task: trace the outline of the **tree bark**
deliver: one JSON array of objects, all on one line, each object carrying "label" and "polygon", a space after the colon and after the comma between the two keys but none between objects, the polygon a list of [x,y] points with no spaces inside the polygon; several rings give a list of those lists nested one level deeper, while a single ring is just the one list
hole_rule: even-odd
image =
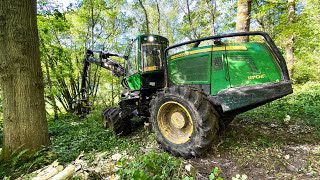
[{"label": "tree bark", "polygon": [[4,130],[3,156],[6,160],[12,152],[18,152],[23,149],[38,150],[41,146],[49,144],[48,131],[45,107],[43,77],[40,61],[39,42],[37,27],[36,12],[36,0],[19,0],[15,1],[7,0],[0,0],[0,85],[3,91],[3,96],[4,120],[3,124]]},{"label": "tree bark", "polygon": [[[250,29],[250,18],[251,4],[252,0],[238,0],[238,4],[236,26],[236,31],[239,32],[248,32]],[[248,36],[244,36],[240,37],[236,37],[236,41],[239,42],[247,42],[249,41],[249,37]]]},{"label": "tree bark", "polygon": [[[288,39],[286,45],[286,56],[288,64],[289,73],[292,78],[294,71],[294,64],[295,60],[294,55],[294,35],[293,33],[288,35]],[[293,24],[294,23],[295,9],[295,1],[293,0],[288,0],[288,24],[289,26]]]},{"label": "tree bark", "polygon": [[142,0],[139,0],[139,3],[144,12],[146,24],[146,29],[147,27],[146,32],[146,34],[149,34],[150,33],[149,26],[149,20],[147,12],[145,7],[142,2]]}]

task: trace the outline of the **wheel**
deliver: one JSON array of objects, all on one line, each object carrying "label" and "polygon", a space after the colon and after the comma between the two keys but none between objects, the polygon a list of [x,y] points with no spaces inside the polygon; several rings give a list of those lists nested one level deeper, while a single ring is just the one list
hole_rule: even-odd
[{"label": "wheel", "polygon": [[158,142],[162,145],[164,149],[175,155],[186,157],[199,156],[209,148],[219,128],[219,116],[218,114],[208,100],[206,95],[200,90],[189,86],[176,86],[167,89],[163,92],[158,94],[151,102],[151,120]]},{"label": "wheel", "polygon": [[108,123],[110,122],[109,113],[111,111],[115,110],[115,108],[107,108],[103,110],[102,113],[102,124],[104,128],[108,128],[109,127]]},{"label": "wheel", "polygon": [[120,136],[123,135],[128,135],[131,131],[131,121],[130,123],[131,116],[129,116],[122,118],[120,116],[121,111],[120,108],[109,108],[111,109],[106,109],[103,113],[103,126],[113,130],[115,133],[115,134]]}]

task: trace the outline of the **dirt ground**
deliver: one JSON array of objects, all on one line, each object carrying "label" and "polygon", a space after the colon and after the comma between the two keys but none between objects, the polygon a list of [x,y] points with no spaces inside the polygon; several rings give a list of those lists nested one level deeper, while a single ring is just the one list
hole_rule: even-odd
[{"label": "dirt ground", "polygon": [[215,167],[219,167],[219,176],[225,179],[230,179],[238,174],[245,174],[251,179],[320,179],[320,140],[314,128],[310,127],[295,125],[277,124],[257,122],[245,120],[237,119],[228,128],[219,135],[213,146],[205,156],[188,160],[187,162],[193,165],[196,170],[196,179],[206,179]]}]

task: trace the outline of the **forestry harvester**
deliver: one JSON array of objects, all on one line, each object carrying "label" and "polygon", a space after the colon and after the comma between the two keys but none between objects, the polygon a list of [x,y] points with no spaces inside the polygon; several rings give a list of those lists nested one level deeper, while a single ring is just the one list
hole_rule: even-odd
[{"label": "forestry harvester", "polygon": [[[128,44],[125,55],[121,55],[100,51],[86,50],[82,78],[82,86],[78,108],[78,113],[88,113],[89,109],[87,86],[89,86],[87,81],[89,68],[92,63],[112,71],[113,75],[122,78],[122,86],[127,90],[122,94],[118,107],[105,109],[102,113],[105,127],[111,128],[118,135],[126,135],[132,130],[131,123],[132,116],[139,116],[145,119],[149,118],[157,139],[164,149],[175,155],[186,157],[199,156],[211,145],[219,128],[224,128],[233,120],[236,115],[287,95],[293,92],[285,60],[269,35],[263,32],[245,32],[206,37],[170,46],[168,41],[165,37],[150,34],[140,35]],[[237,42],[229,41],[227,39],[241,36],[262,36],[264,43],[258,42]],[[124,57],[124,67],[114,60],[108,59],[113,56]],[[204,42],[212,42],[212,45],[198,46]],[[183,50],[177,51],[180,47],[188,47]]]}]

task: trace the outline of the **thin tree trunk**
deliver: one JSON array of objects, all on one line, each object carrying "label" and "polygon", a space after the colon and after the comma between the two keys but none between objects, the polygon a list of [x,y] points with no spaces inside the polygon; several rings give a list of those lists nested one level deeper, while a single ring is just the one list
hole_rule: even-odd
[{"label": "thin tree trunk", "polygon": [[64,78],[59,75],[61,74],[56,72],[56,67],[54,66],[53,59],[49,54],[48,50],[46,48],[42,42],[41,44],[43,48],[48,60],[49,60],[48,64],[54,75],[55,75],[59,85],[58,88],[59,88],[59,92],[63,95],[61,96],[59,95],[55,97],[58,99],[58,100],[62,105],[67,112],[73,112],[72,106],[69,106],[71,105],[67,102],[71,102],[72,98],[65,82]]},{"label": "thin tree trunk", "polygon": [[158,28],[158,35],[160,35],[160,26],[161,16],[159,7],[159,3],[158,0],[156,0],[156,6],[158,14],[158,24],[157,22]]},{"label": "thin tree trunk", "polygon": [[36,15],[36,0],[15,1],[7,0],[0,0],[0,82],[3,92],[3,96],[4,120],[3,124],[4,130],[4,137],[3,152],[4,158],[9,158],[10,153],[25,149],[36,150],[49,143],[48,131],[45,107],[43,77],[40,60],[39,43]]},{"label": "thin tree trunk", "polygon": [[[50,60],[49,57],[51,56],[46,56],[49,58],[46,58],[45,62],[45,66],[47,78],[49,91],[52,92],[52,83],[50,74],[50,70],[48,61]],[[50,93],[49,98],[50,101],[54,111],[54,119],[58,119],[58,109],[59,109],[56,103],[56,101],[54,95]],[[41,44],[45,51],[46,52],[43,52],[47,54],[45,46],[42,40],[40,40]]]},{"label": "thin tree trunk", "polygon": [[213,37],[215,34],[215,21],[216,7],[217,3],[216,5],[216,0],[211,0],[211,4],[210,1],[207,1],[208,8],[211,10],[209,12],[210,14],[211,19],[210,17],[211,23],[212,32],[211,30]]},{"label": "thin tree trunk", "polygon": [[[239,32],[248,32],[250,29],[250,18],[251,4],[252,0],[238,0],[237,18],[236,23],[236,31]],[[244,36],[240,37],[241,36],[237,37],[236,38],[237,42],[247,42],[249,41],[249,37],[248,36]]]},{"label": "thin tree trunk", "polygon": [[194,28],[193,30],[193,25],[191,17],[191,13],[190,9],[189,0],[186,0],[187,10],[188,19],[190,28],[193,34],[193,38],[190,39],[197,39],[198,38],[196,32]]},{"label": "thin tree trunk", "polygon": [[[58,119],[58,109],[55,99],[54,95],[51,92],[49,96],[49,97],[52,104],[52,105],[54,112],[54,118],[55,120]],[[51,80],[49,66],[47,60],[45,60],[45,66],[47,78],[48,83],[49,91],[52,92],[52,82]]]},{"label": "thin tree trunk", "polygon": [[114,104],[114,89],[113,78],[113,74],[111,77],[111,105],[113,108]]},{"label": "thin tree trunk", "polygon": [[147,27],[146,32],[148,35],[150,33],[149,26],[149,20],[147,12],[145,7],[142,2],[142,0],[139,0],[139,3],[144,12],[146,24],[146,29]]},{"label": "thin tree trunk", "polygon": [[94,29],[95,25],[94,18],[94,5],[93,0],[89,1],[91,2],[91,24],[92,22],[91,27],[91,49],[94,49]]},{"label": "thin tree trunk", "polygon": [[[286,56],[288,64],[289,73],[292,78],[294,71],[294,64],[295,60],[294,55],[294,34],[290,34],[288,37],[287,43],[286,46]],[[295,9],[295,1],[293,0],[288,0],[288,24],[289,26],[293,24],[294,23]]]}]

